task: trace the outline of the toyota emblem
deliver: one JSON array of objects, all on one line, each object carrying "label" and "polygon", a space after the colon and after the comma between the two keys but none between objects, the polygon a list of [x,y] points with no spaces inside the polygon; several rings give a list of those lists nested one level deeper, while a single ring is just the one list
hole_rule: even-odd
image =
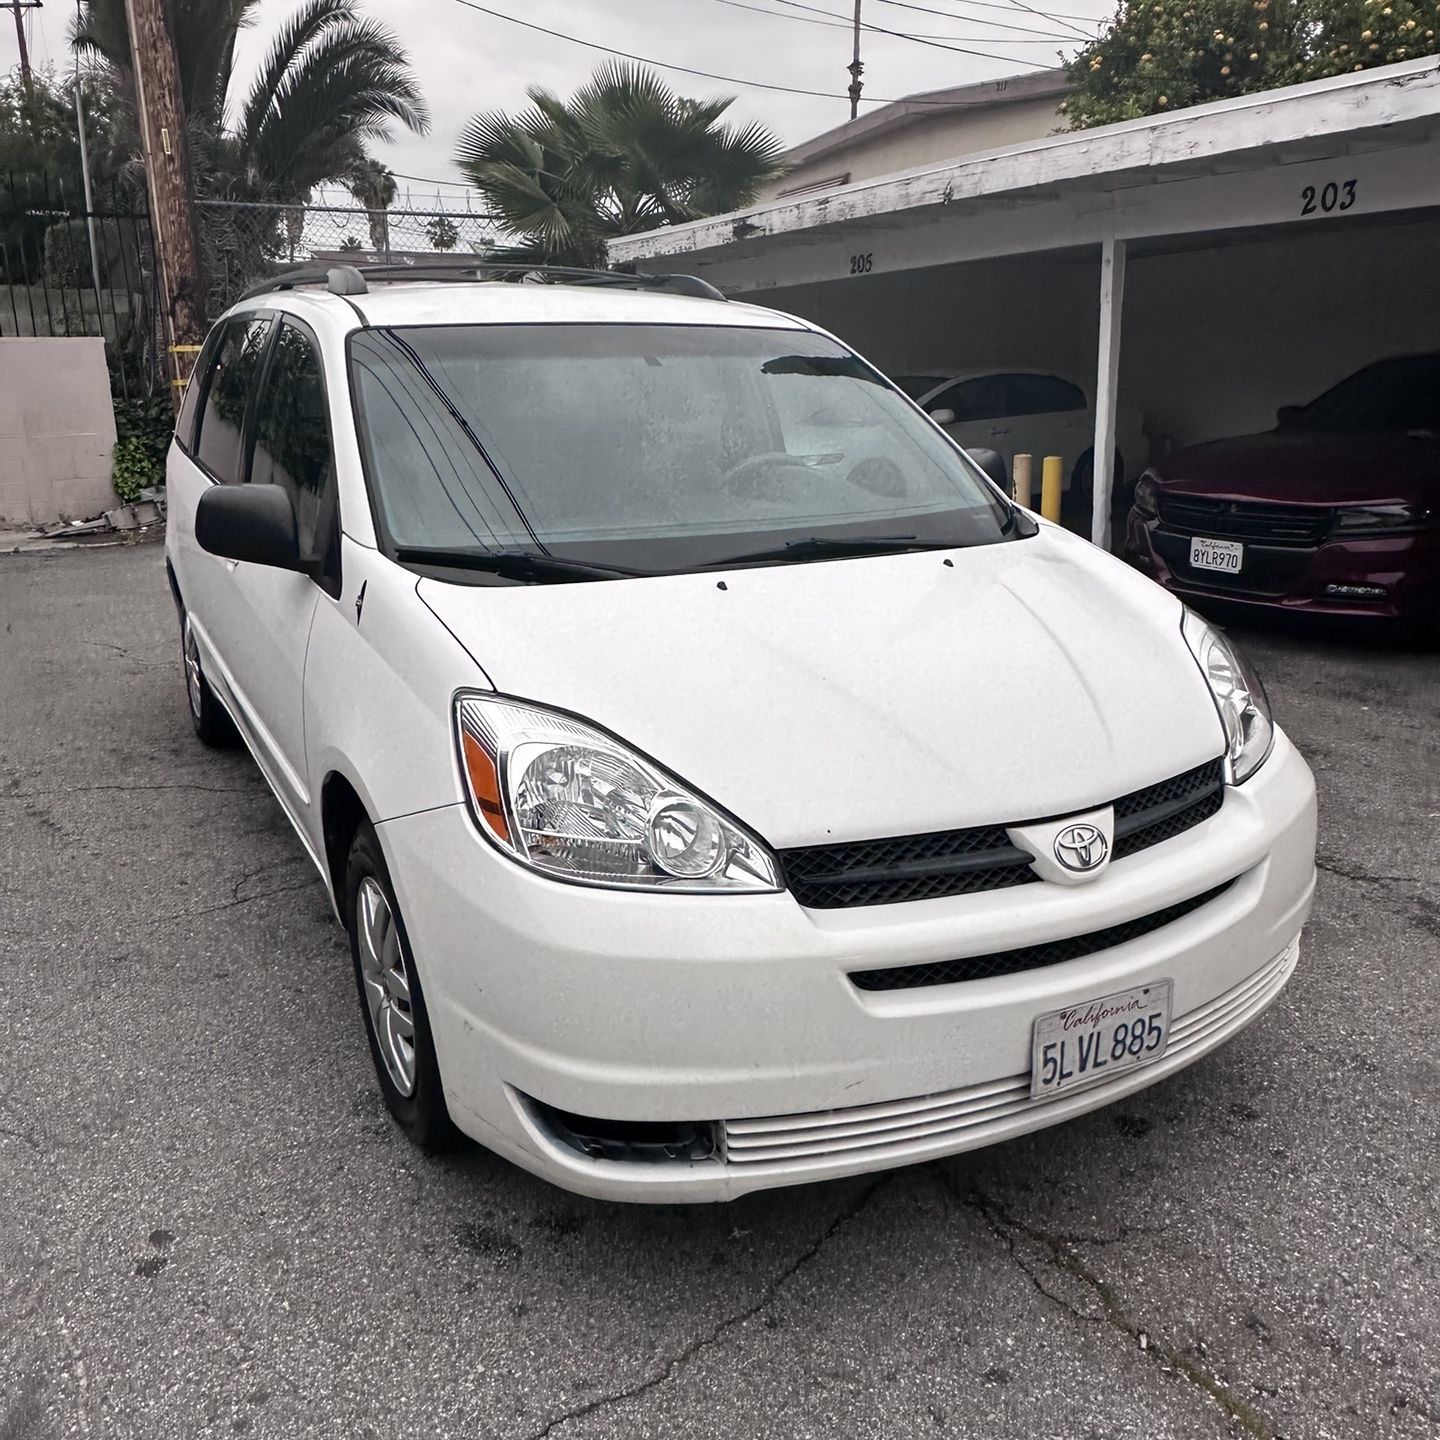
[{"label": "toyota emblem", "polygon": [[1086,823],[1078,823],[1065,827],[1056,837],[1053,848],[1056,859],[1064,868],[1076,872],[1089,872],[1100,866],[1106,859],[1108,852],[1108,843],[1102,831],[1094,825]]}]

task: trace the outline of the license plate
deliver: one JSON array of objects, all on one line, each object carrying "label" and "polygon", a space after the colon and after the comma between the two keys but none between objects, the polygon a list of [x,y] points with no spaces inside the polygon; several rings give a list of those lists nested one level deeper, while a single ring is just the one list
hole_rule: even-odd
[{"label": "license plate", "polygon": [[1169,1038],[1173,983],[1167,979],[1041,1015],[1034,1022],[1032,1036],[1031,1098],[1047,1097],[1079,1088],[1156,1060],[1164,1054]]},{"label": "license plate", "polygon": [[1239,542],[1222,540],[1205,537],[1192,537],[1189,558],[1192,568],[1236,574],[1241,570],[1243,555],[1243,545]]}]

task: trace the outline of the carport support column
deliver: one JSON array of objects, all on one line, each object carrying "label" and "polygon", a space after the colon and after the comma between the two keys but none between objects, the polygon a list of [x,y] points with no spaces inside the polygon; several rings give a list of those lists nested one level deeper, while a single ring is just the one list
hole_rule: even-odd
[{"label": "carport support column", "polygon": [[1117,400],[1126,254],[1126,241],[1113,237],[1102,240],[1099,303],[1099,337],[1095,399],[1096,417],[1093,456],[1092,540],[1099,547],[1109,550],[1113,498]]}]

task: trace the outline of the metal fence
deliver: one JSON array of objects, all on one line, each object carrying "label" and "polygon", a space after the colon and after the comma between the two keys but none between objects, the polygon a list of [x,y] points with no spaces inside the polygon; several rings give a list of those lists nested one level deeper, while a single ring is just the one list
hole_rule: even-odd
[{"label": "metal fence", "polygon": [[[0,175],[0,336],[102,336],[117,392],[124,398],[166,386],[165,339],[151,228],[143,194],[116,182],[89,208],[61,184],[42,176]],[[221,314],[247,287],[292,265],[319,259],[421,261],[443,255],[486,253],[496,242],[492,218],[464,206],[375,210],[331,204],[286,205],[199,198],[195,210],[202,275],[203,307],[209,320]]]},{"label": "metal fence", "polygon": [[464,207],[376,210],[328,204],[282,205],[200,198],[196,210],[208,311],[212,317],[230,305],[246,287],[283,269],[306,261],[351,258],[357,261],[431,259],[448,254],[484,253],[495,245],[495,225],[488,215]]},{"label": "metal fence", "polygon": [[125,399],[164,384],[164,343],[150,223],[142,200],[116,182],[87,209],[82,198],[46,176],[0,174],[0,336],[96,336],[104,339],[115,388]]}]

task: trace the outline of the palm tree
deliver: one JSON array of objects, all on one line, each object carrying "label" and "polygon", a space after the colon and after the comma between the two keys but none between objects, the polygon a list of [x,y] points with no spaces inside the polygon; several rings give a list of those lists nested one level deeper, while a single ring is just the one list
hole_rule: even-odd
[{"label": "palm tree", "polygon": [[393,174],[382,162],[368,157],[356,162],[347,175],[345,183],[355,198],[367,211],[372,247],[378,255],[388,254],[390,246],[387,210],[397,195],[397,186]]},{"label": "palm tree", "polygon": [[[207,153],[197,156],[196,172],[210,177],[213,192],[228,198],[296,202],[319,183],[342,179],[364,155],[364,142],[388,139],[394,121],[420,134],[428,130],[429,116],[402,46],[391,32],[360,14],[358,0],[306,0],[278,34],[244,99],[233,96],[235,40],[241,27],[251,23],[260,0],[169,0],[181,85],[193,137]],[[101,58],[128,81],[132,64],[124,0],[80,0],[80,13],[71,33],[75,49]]]},{"label": "palm tree", "polygon": [[738,208],[754,201],[761,184],[779,173],[782,144],[775,135],[756,123],[737,130],[719,121],[734,99],[694,100],[680,97],[654,72],[642,66],[616,62],[602,66],[568,103],[539,86],[528,90],[531,107],[516,117],[493,112],[475,116],[460,133],[456,162],[517,242],[495,258],[603,267],[611,238]]}]

